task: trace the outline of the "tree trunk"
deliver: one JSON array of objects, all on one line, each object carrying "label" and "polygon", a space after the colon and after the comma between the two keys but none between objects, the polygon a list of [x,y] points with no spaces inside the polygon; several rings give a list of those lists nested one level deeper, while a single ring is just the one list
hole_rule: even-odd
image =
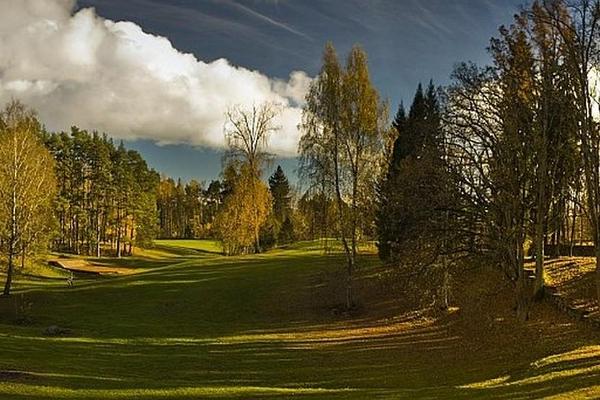
[{"label": "tree trunk", "polygon": [[352,274],[354,267],[354,261],[353,254],[348,244],[346,233],[343,209],[343,201],[341,191],[339,164],[339,153],[338,132],[335,133],[334,150],[334,178],[336,197],[339,215],[338,218],[340,222],[340,231],[343,247],[346,255],[347,261],[346,292],[346,309],[349,310],[353,307],[352,288]]},{"label": "tree trunk", "polygon": [[[574,201],[572,211],[573,213],[572,218],[570,245],[569,253],[570,257],[573,257],[575,243],[576,237],[575,239],[576,232],[577,210],[577,205]],[[576,195],[576,198],[578,198],[578,195]]]},{"label": "tree trunk", "polygon": [[102,257],[100,243],[100,225],[98,225],[98,229],[96,232],[96,257],[98,258]]},{"label": "tree trunk", "polygon": [[528,288],[528,284],[527,279],[525,274],[524,263],[524,255],[522,242],[517,244],[518,277],[516,290],[517,300],[517,318],[522,321],[528,320],[529,314],[529,306],[530,294]]},{"label": "tree trunk", "polygon": [[529,311],[527,290],[526,289],[526,282],[524,274],[520,274],[517,283],[517,308],[516,312],[517,314],[517,318],[522,321],[527,321]]},{"label": "tree trunk", "polygon": [[350,309],[353,307],[352,286],[353,273],[355,268],[357,251],[357,208],[356,204],[358,185],[358,172],[353,169],[352,196],[351,235],[351,252],[348,265],[348,271],[346,303],[347,308]]},{"label": "tree trunk", "polygon": [[351,310],[354,304],[353,299],[353,287],[352,283],[353,275],[352,273],[353,269],[353,260],[349,259],[348,264],[348,270],[346,280],[346,308],[347,310]]},{"label": "tree trunk", "polygon": [[9,250],[8,261],[8,266],[6,280],[3,293],[4,296],[9,296],[11,288],[14,269],[13,254],[14,250]]},{"label": "tree trunk", "polygon": [[118,224],[116,232],[117,233],[116,244],[116,250],[117,252],[116,257],[119,258],[121,257],[121,226],[120,217],[116,220],[118,220],[117,224]]},{"label": "tree trunk", "polygon": [[255,238],[255,252],[256,254],[260,254],[261,253],[260,242],[260,229],[258,225],[258,216],[256,212],[255,215],[255,230],[254,234]]},{"label": "tree trunk", "polygon": [[133,249],[134,231],[134,225],[133,220],[130,229],[130,237],[129,248],[128,252],[129,256],[132,256],[133,254]]},{"label": "tree trunk", "polygon": [[27,246],[23,245],[21,251],[22,251],[21,256],[21,271],[23,271],[25,267],[26,255],[26,247]]},{"label": "tree trunk", "polygon": [[450,278],[448,260],[447,254],[442,257],[442,262],[443,274],[441,292],[441,309],[446,312],[449,308],[449,302],[450,282]]},{"label": "tree trunk", "polygon": [[536,216],[535,237],[534,239],[535,243],[535,255],[536,259],[534,293],[534,298],[538,299],[543,295],[545,280],[544,260],[545,256],[544,251],[544,217],[539,207],[538,209],[538,215]]},{"label": "tree trunk", "polygon": [[18,211],[17,202],[17,181],[18,177],[17,172],[16,148],[14,156],[15,157],[12,187],[11,210],[10,220],[11,222],[11,230],[8,247],[8,266],[6,280],[3,295],[9,297],[11,288],[14,270],[14,257],[16,252],[18,227],[17,222],[17,209]]},{"label": "tree trunk", "polygon": [[596,245],[595,251],[596,259],[596,270],[595,277],[597,293],[597,302],[600,306],[600,246]]},{"label": "tree trunk", "polygon": [[[556,245],[554,249],[554,258],[560,258],[561,254],[561,244],[563,241],[563,230],[562,223],[559,223],[557,227],[556,238]],[[559,220],[562,219],[562,215],[559,218]],[[561,213],[562,214],[562,210]]]},{"label": "tree trunk", "polygon": [[101,258],[101,242],[100,215],[99,213],[97,217],[96,236],[96,256],[97,258]]}]

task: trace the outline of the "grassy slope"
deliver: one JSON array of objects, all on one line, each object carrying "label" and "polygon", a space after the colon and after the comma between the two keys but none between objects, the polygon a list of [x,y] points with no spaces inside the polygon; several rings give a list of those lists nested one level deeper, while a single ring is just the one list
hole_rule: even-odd
[{"label": "grassy slope", "polygon": [[600,320],[600,308],[597,302],[594,300],[596,296],[596,285],[595,278],[596,262],[595,258],[589,258],[585,257],[577,258],[571,258],[565,257],[557,260],[550,260],[547,264],[547,278],[550,284],[557,288],[563,297],[567,299],[569,304],[573,307],[586,310],[590,313],[590,317],[595,319]]},{"label": "grassy slope", "polygon": [[[598,334],[563,318],[547,307],[539,305],[531,322],[521,325],[512,319],[509,303],[496,304],[508,288],[465,282],[470,295],[457,294],[455,301],[466,304],[457,313],[439,320],[399,315],[380,288],[365,286],[363,312],[351,317],[333,316],[329,281],[342,260],[335,256],[323,257],[311,244],[244,258],[223,258],[215,243],[161,241],[157,249],[123,262],[133,267],[136,262],[148,271],[127,277],[78,279],[74,289],[67,289],[63,280],[20,280],[15,287],[32,305],[30,313],[34,325],[18,326],[13,323],[13,305],[0,298],[0,399],[70,398],[248,398],[305,396],[309,398],[523,398],[547,396],[570,397],[600,396],[600,343]],[[53,324],[73,329],[72,335],[55,338],[42,336],[42,329]],[[362,261],[368,275],[377,263],[374,256],[365,256]],[[28,372],[24,375],[2,373],[8,370]],[[497,309],[493,315],[480,311],[491,307]],[[379,295],[365,296],[370,289]]]}]

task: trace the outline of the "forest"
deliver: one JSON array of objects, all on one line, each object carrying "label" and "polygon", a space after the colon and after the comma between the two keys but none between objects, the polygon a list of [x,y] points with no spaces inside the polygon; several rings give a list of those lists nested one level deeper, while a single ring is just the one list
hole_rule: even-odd
[{"label": "forest", "polygon": [[[223,129],[226,146],[219,178],[210,181],[184,180],[167,176],[152,169],[140,154],[105,133],[73,127],[69,132],[49,132],[34,110],[16,98],[0,112],[0,247],[5,298],[39,290],[27,281],[29,267],[55,259],[124,266],[155,262],[145,256],[170,251],[173,265],[183,268],[214,256],[212,248],[184,248],[190,243],[216,243],[215,266],[245,275],[230,286],[215,286],[231,297],[222,312],[232,321],[251,319],[266,295],[283,283],[308,294],[282,294],[281,303],[271,300],[265,319],[292,315],[323,296],[329,305],[309,308],[324,327],[328,318],[351,318],[387,312],[380,293],[366,284],[375,275],[377,285],[393,289],[391,297],[411,304],[404,311],[429,310],[433,318],[452,318],[469,287],[464,281],[477,274],[500,276],[484,290],[507,286],[497,303],[508,304],[512,330],[546,316],[548,299],[556,298],[554,267],[567,259],[570,271],[585,261],[590,284],[585,291],[587,310],[580,320],[597,318],[600,290],[600,95],[596,86],[600,67],[600,2],[589,0],[537,1],[516,11],[512,24],[501,27],[487,48],[490,63],[457,62],[447,85],[416,81],[411,103],[392,108],[373,83],[365,50],[358,44],[340,57],[331,41],[325,45],[318,71],[303,102],[296,175],[288,177],[268,145],[279,133],[280,104],[265,101],[252,107],[232,106],[226,114]],[[160,306],[165,320],[193,335],[165,310],[199,306],[207,314],[187,315],[189,319],[199,319],[218,335],[219,308],[174,301]],[[256,322],[251,321],[219,340],[231,346],[249,346],[248,337],[267,333],[248,330]],[[313,346],[312,340],[323,340],[322,346],[349,345],[335,335],[302,341],[308,331],[295,331],[289,350]],[[313,264],[328,272],[309,276],[300,270],[283,275],[274,267],[280,263],[286,268],[305,247],[310,254],[297,263],[308,269]],[[597,342],[590,338],[591,353],[585,380],[597,380]],[[458,383],[451,392],[422,392],[436,398],[472,398]],[[85,291],[101,284],[84,275],[75,295],[83,303]],[[254,312],[246,309],[240,294],[257,287]],[[204,275],[193,276],[215,299],[201,301],[216,302],[219,296]],[[256,338],[249,352],[255,354],[261,342],[291,339],[271,332],[267,339]],[[82,317],[81,331],[97,329],[93,323]],[[147,333],[135,345],[150,346],[152,333]],[[0,361],[0,393],[17,394],[19,390],[3,392],[3,373]],[[182,278],[175,274],[164,281],[165,288]],[[599,395],[597,383],[581,397]],[[380,392],[357,392],[356,398],[368,398]],[[236,272],[233,266],[246,262],[248,271]],[[117,286],[110,290],[117,303],[121,301]],[[484,324],[499,324],[500,318],[490,317]],[[182,397],[207,394],[189,390]],[[225,396],[253,396],[250,391]],[[314,392],[315,397],[329,397],[327,392]],[[249,269],[266,264],[253,275]],[[153,271],[163,273],[163,263]],[[499,393],[483,391],[481,397]],[[519,393],[503,392],[509,398]]]}]

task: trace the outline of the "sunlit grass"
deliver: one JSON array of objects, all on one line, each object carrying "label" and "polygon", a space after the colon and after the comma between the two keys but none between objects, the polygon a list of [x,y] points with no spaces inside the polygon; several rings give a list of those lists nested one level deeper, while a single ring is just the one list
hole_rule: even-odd
[{"label": "sunlit grass", "polygon": [[314,395],[320,395],[324,396],[352,391],[348,389],[298,388],[270,387],[238,386],[196,387],[183,387],[163,389],[125,389],[109,390],[87,389],[71,389],[63,387],[54,387],[9,383],[0,385],[0,394],[38,397],[42,396],[67,399],[152,399],[175,398],[185,398],[201,396],[218,397],[238,397],[274,395],[278,396]]},{"label": "sunlit grass", "polygon": [[156,240],[155,243],[156,248],[170,248],[190,250],[198,251],[203,252],[220,254],[222,251],[222,247],[219,241],[213,240]]},{"label": "sunlit grass", "polygon": [[[531,370],[524,376],[512,376],[508,375],[460,386],[464,389],[484,390],[489,389],[525,388],[534,385],[544,385],[551,387],[554,383],[572,379],[576,382],[578,377],[600,377],[600,346],[585,346],[574,350],[558,354],[554,354],[531,363]],[[554,399],[600,398],[600,385],[593,385],[558,394],[550,397]]]},{"label": "sunlit grass", "polygon": [[566,353],[558,354],[546,357],[531,364],[536,368],[540,368],[563,362],[568,362],[584,360],[589,359],[598,359],[600,362],[600,345],[596,345],[594,346],[585,346]]}]

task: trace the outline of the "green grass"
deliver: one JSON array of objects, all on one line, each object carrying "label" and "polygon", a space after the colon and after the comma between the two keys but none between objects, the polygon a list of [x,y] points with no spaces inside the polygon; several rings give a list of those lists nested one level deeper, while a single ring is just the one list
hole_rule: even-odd
[{"label": "green grass", "polygon": [[[600,348],[597,334],[559,317],[542,307],[543,317],[520,327],[513,321],[471,330],[461,311],[440,319],[413,319],[396,311],[383,296],[363,297],[361,311],[354,316],[336,316],[330,311],[338,300],[330,294],[326,277],[333,277],[344,261],[340,255],[324,256],[315,243],[301,243],[254,257],[221,257],[218,243],[205,241],[158,241],[155,249],[139,253],[135,258],[112,262],[139,266],[145,270],[136,275],[77,279],[75,288],[67,288],[63,279],[34,279],[22,276],[15,285],[16,295],[9,299],[0,299],[0,399],[36,399],[47,398],[88,399],[303,398],[347,399],[386,398],[496,398],[501,399],[555,396],[564,398],[600,396]],[[30,302],[29,325],[15,325],[14,301]],[[71,335],[47,338],[41,332],[50,325],[72,328]],[[377,272],[377,257],[367,254],[360,260],[365,276]]]},{"label": "green grass", "polygon": [[222,247],[220,242],[212,240],[157,240],[155,243],[155,248],[159,249],[163,249],[172,253],[187,254],[222,254]]}]

